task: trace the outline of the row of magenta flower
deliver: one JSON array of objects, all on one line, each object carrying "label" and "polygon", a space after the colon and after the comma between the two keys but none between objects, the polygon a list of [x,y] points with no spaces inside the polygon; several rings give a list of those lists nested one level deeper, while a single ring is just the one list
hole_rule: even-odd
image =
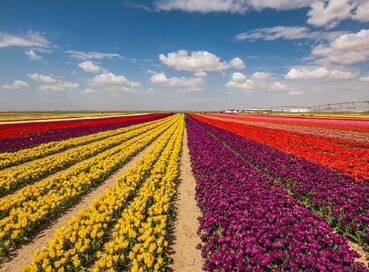
[{"label": "row of magenta flower", "polygon": [[297,157],[207,124],[192,117],[188,117],[188,139],[193,171],[197,182],[196,191],[196,200],[202,212],[199,230],[202,242],[201,246],[202,254],[205,260],[204,270],[212,271],[369,271],[363,264],[354,261],[359,256],[357,252],[350,250],[346,236],[350,237],[367,249],[369,238],[368,227],[369,219],[369,186],[365,183],[358,183],[352,178]]}]

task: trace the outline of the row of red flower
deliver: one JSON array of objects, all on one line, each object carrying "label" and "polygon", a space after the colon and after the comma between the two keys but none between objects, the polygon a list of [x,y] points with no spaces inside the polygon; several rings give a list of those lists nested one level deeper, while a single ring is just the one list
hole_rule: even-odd
[{"label": "row of red flower", "polygon": [[105,124],[127,121],[142,120],[148,118],[151,114],[147,115],[142,115],[126,116],[114,117],[85,119],[58,121],[32,122],[12,124],[0,124],[0,139],[9,138],[30,134],[33,134],[48,131],[64,129],[72,128],[77,127],[84,127]]},{"label": "row of red flower", "polygon": [[[144,122],[152,121],[169,116],[171,114],[163,113],[159,113],[155,114],[151,114],[136,116],[130,116],[115,118],[106,118],[107,123],[100,123],[105,120],[91,120],[90,124],[85,126],[78,126],[72,127],[74,121],[69,121],[71,126],[70,128],[60,128],[55,130],[37,131],[39,123],[33,123],[35,132],[32,134],[21,135],[10,138],[0,138],[0,152],[15,151],[24,148],[28,148],[43,143],[62,140],[66,139],[90,134],[124,127]],[[98,121],[95,125],[92,121]],[[54,123],[50,128],[55,127]],[[28,130],[32,130],[31,126]],[[0,129],[0,135],[2,132]]]},{"label": "row of red flower", "polygon": [[231,118],[260,122],[276,124],[295,125],[299,126],[325,128],[339,130],[344,130],[362,132],[369,132],[369,120],[353,119],[313,118],[290,117],[284,116],[273,116],[253,115],[219,114],[214,114],[217,116],[226,116]]},{"label": "row of red flower", "polygon": [[340,144],[341,139],[336,139],[337,143],[332,142],[333,138],[283,130],[279,129],[273,129],[243,124],[236,123],[231,120],[227,121],[218,120],[207,118],[203,116],[196,115],[196,118],[205,122],[257,141],[280,149],[296,155],[321,164],[350,175],[354,177],[358,180],[369,180],[369,149],[365,148],[358,148],[354,146],[347,146]]}]

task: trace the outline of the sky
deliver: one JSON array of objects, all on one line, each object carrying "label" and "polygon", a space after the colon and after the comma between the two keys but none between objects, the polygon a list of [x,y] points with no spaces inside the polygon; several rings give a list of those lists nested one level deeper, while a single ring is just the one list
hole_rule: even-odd
[{"label": "sky", "polygon": [[369,100],[369,0],[152,0],[67,1],[57,0],[1,0],[0,5],[0,111],[42,110],[216,110],[284,106],[312,106],[328,103]]}]

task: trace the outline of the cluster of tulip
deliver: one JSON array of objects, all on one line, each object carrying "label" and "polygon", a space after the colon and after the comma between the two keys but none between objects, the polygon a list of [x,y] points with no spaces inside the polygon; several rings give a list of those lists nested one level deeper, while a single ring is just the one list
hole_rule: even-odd
[{"label": "cluster of tulip", "polygon": [[167,235],[168,224],[170,221],[170,212],[171,202],[176,191],[176,185],[175,181],[178,174],[182,139],[183,124],[182,123],[174,138],[168,143],[168,147],[156,163],[152,171],[151,175],[140,189],[137,195],[130,205],[124,210],[111,235],[112,239],[107,242],[103,247],[104,251],[97,253],[98,259],[94,267],[93,271],[125,271],[129,270],[134,272],[145,271],[164,271],[166,263],[165,250],[168,246]]},{"label": "cluster of tulip", "polygon": [[13,166],[30,161],[44,157],[64,151],[70,148],[76,147],[87,144],[104,139],[127,132],[131,130],[146,126],[148,124],[146,120],[142,120],[142,123],[130,126],[125,126],[121,128],[96,133],[64,140],[50,142],[41,144],[34,147],[29,148],[21,149],[17,151],[0,153],[0,169],[2,169]]},{"label": "cluster of tulip", "polygon": [[[26,124],[0,125],[0,152],[15,151],[45,143],[59,141],[67,139],[120,128],[130,126],[141,123],[152,121],[170,116],[173,114],[163,113],[157,113],[155,114],[148,114],[132,116],[127,116],[116,118],[106,118],[82,120],[84,122],[73,120],[63,121],[57,121],[37,123],[33,122]],[[15,133],[17,136],[9,138],[12,134],[14,136],[13,130],[19,131]],[[69,124],[63,125],[64,122]],[[11,128],[6,129],[11,125]]]},{"label": "cluster of tulip", "polygon": [[[108,237],[110,230],[115,226],[117,220],[121,221],[128,210],[130,210],[138,200],[142,200],[143,193],[146,193],[146,206],[152,210],[155,205],[153,200],[162,201],[163,195],[157,195],[153,192],[165,178],[165,184],[174,190],[174,180],[178,172],[178,163],[183,127],[183,116],[176,115],[176,121],[155,143],[138,161],[134,166],[129,169],[120,177],[116,181],[116,185],[95,199],[89,207],[82,210],[77,215],[72,218],[67,226],[63,226],[56,231],[54,236],[49,242],[48,246],[40,250],[35,251],[33,255],[32,263],[23,267],[27,271],[72,271],[81,270],[85,267],[98,256],[107,256],[105,252],[99,253]],[[118,261],[116,256],[111,256],[112,260]],[[119,256],[118,259],[124,259]],[[161,208],[156,206],[156,209]]]},{"label": "cluster of tulip", "polygon": [[83,161],[69,168],[65,171],[40,181],[32,185],[25,186],[14,194],[4,197],[0,199],[0,255],[6,255],[16,245],[23,240],[27,239],[31,233],[36,232],[38,228],[66,208],[72,205],[82,196],[95,186],[103,181],[132,157],[149,144],[176,122],[176,119],[172,119],[169,123],[165,123],[153,129],[120,144],[89,159]]},{"label": "cluster of tulip", "polygon": [[166,122],[170,122],[171,116],[170,118],[138,125],[118,130],[124,131],[117,135],[115,130],[111,131],[112,136],[84,145],[69,150],[60,154],[59,153],[52,155],[7,169],[0,171],[0,195],[3,195],[12,190],[18,189],[27,184],[30,184],[47,176],[70,166],[81,161],[89,158],[118,145],[123,142],[142,134]]},{"label": "cluster of tulip", "polygon": [[354,258],[361,257],[358,253],[350,249],[346,238],[336,232],[321,218],[291,196],[279,184],[245,161],[227,144],[232,141],[220,141],[212,131],[201,122],[190,117],[188,121],[188,139],[193,171],[196,179],[196,200],[202,212],[200,220],[199,234],[203,243],[200,247],[205,261],[203,268],[208,271],[344,271],[369,271],[364,264],[356,262]]},{"label": "cluster of tulip", "polygon": [[293,197],[297,199],[316,214],[320,216],[336,230],[341,233],[352,239],[369,252],[369,200],[368,196],[369,190],[369,184],[365,182],[358,182],[352,177],[338,173],[333,170],[318,164],[282,151],[278,149],[265,145],[205,123],[199,122],[205,128],[217,138],[236,152],[243,160],[252,165],[268,176],[271,177]]}]

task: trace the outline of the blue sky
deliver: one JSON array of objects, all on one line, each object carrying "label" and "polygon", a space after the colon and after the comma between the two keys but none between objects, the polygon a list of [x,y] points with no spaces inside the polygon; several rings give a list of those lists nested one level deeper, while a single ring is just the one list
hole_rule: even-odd
[{"label": "blue sky", "polygon": [[33,1],[3,0],[0,4],[0,110],[154,110],[209,110],[235,108],[264,107],[286,105],[314,105],[333,102],[369,100],[369,0],[218,0],[92,1]]}]

